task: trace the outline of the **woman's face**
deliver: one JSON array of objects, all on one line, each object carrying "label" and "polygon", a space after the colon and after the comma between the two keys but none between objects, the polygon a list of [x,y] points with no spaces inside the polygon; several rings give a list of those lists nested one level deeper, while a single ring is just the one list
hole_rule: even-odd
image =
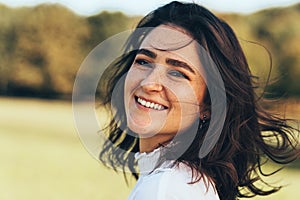
[{"label": "woman's face", "polygon": [[203,72],[197,51],[197,43],[180,28],[172,26],[160,25],[151,31],[142,43],[133,63],[126,76],[124,92],[124,101],[128,127],[141,137],[148,137],[156,135],[163,135],[171,139],[180,131],[187,128],[200,117],[201,104],[204,98],[206,86],[202,76]]}]

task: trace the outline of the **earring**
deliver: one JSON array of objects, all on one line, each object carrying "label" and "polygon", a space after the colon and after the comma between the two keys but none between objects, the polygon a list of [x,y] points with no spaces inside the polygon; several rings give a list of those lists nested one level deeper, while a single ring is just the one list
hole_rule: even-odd
[{"label": "earring", "polygon": [[203,118],[200,122],[200,128],[201,130],[203,126],[206,122],[207,117],[204,113]]}]

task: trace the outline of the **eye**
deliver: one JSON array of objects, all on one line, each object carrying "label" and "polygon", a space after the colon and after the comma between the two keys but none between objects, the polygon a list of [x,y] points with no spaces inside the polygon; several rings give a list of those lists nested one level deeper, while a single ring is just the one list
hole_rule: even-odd
[{"label": "eye", "polygon": [[144,59],[136,59],[135,62],[136,64],[147,67],[152,67],[152,64],[146,60]]},{"label": "eye", "polygon": [[172,77],[173,76],[181,78],[189,79],[188,76],[187,76],[183,73],[179,71],[175,70],[170,70],[169,73]]}]

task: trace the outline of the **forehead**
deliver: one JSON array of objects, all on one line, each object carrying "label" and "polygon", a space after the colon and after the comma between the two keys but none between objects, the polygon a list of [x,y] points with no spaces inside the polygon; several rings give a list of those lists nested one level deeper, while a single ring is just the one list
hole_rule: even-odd
[{"label": "forehead", "polygon": [[166,25],[160,25],[152,30],[145,38],[140,47],[140,49],[146,49],[155,50],[155,52],[176,59],[183,61],[187,63],[196,71],[203,73],[203,68],[200,60],[199,45],[192,37],[187,34],[185,30],[179,27],[172,26]]},{"label": "forehead", "polygon": [[153,28],[153,30],[148,34],[144,40],[141,45],[141,47],[145,47],[152,48],[160,50],[168,50],[170,51],[180,49],[188,45],[193,42],[193,38],[188,35],[185,30],[179,27],[175,26],[164,25],[160,25],[160,26]]}]

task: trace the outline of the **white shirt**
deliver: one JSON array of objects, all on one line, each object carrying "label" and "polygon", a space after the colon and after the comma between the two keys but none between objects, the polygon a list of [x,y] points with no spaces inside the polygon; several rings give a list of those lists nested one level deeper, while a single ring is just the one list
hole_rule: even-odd
[{"label": "white shirt", "polygon": [[128,199],[129,200],[219,200],[219,197],[214,187],[211,183],[207,182],[207,188],[204,181],[205,177],[201,178],[201,180],[193,184],[189,184],[192,180],[192,172],[190,168],[186,165],[182,163],[178,165],[174,165],[174,161],[166,161],[160,166],[156,168],[156,164],[159,158],[160,154],[160,150],[159,148],[150,153],[137,153],[135,156],[137,160],[140,171],[140,176],[135,186]]}]

